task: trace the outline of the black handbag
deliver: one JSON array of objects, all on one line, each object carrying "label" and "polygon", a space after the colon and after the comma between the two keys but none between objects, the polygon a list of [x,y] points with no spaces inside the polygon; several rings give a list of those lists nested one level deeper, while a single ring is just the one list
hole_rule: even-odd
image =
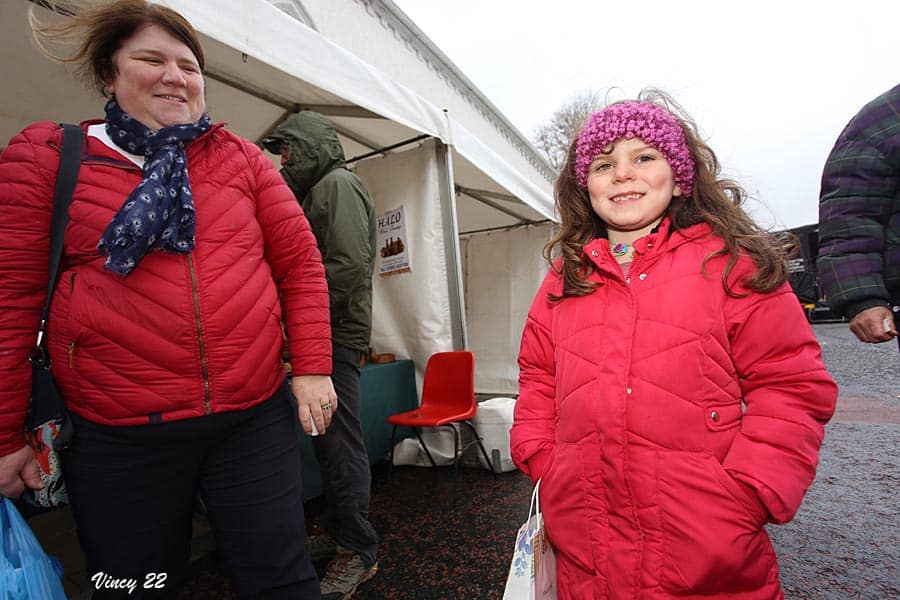
[{"label": "black handbag", "polygon": [[29,358],[32,371],[31,397],[25,420],[25,433],[39,466],[44,487],[38,490],[26,487],[24,497],[26,503],[39,508],[52,508],[68,504],[68,499],[59,452],[67,446],[72,436],[72,425],[62,397],[51,374],[51,363],[46,346],[46,326],[62,253],[64,235],[68,219],[68,210],[77,180],[82,154],[83,132],[78,125],[62,124],[63,139],[55,189],[50,241],[48,287],[35,346]]}]

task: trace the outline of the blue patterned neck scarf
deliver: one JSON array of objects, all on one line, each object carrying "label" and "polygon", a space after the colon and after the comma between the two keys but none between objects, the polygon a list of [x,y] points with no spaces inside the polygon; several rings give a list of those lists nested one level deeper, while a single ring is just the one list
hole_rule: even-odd
[{"label": "blue patterned neck scarf", "polygon": [[133,154],[144,155],[143,180],[130,194],[105,231],[98,245],[98,250],[107,257],[104,267],[123,276],[128,275],[146,254],[155,248],[174,253],[190,253],[194,246],[195,224],[195,212],[189,180],[184,146],[210,129],[211,121],[209,115],[203,115],[197,122],[166,127],[154,132],[124,112],[112,97],[105,106],[107,133],[116,145]]}]

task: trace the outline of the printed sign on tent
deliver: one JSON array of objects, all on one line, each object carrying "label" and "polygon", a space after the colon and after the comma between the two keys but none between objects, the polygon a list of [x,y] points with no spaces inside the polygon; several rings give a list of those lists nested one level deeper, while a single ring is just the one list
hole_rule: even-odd
[{"label": "printed sign on tent", "polygon": [[389,211],[377,217],[377,249],[378,255],[377,260],[379,277],[386,277],[402,273],[410,272],[410,263],[407,248],[407,241],[403,205],[399,208]]}]

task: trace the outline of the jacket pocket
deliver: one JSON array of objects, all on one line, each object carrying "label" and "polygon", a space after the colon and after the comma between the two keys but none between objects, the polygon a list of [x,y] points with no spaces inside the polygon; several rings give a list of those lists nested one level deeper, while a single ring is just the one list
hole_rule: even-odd
[{"label": "jacket pocket", "polygon": [[76,272],[69,272],[60,278],[53,296],[50,321],[51,333],[48,338],[48,342],[51,348],[54,375],[58,375],[65,369],[74,370],[76,349],[80,327],[73,315],[76,299]]},{"label": "jacket pocket", "polygon": [[714,432],[730,430],[739,427],[742,421],[742,407],[740,401],[734,401],[729,403],[719,404],[708,404],[705,408],[705,418],[707,429]]},{"label": "jacket pocket", "polygon": [[559,443],[553,449],[540,484],[541,509],[548,537],[557,550],[558,557],[563,557],[571,567],[584,575],[593,577],[596,573],[592,548],[593,542],[592,530],[597,530],[592,524],[592,518],[596,519],[601,514],[605,520],[606,511],[589,507],[586,486],[600,484],[588,471],[584,459],[584,449],[575,444]]},{"label": "jacket pocket", "polygon": [[727,473],[712,455],[680,452],[665,452],[661,454],[659,477],[664,561],[662,577],[663,587],[673,593],[715,594],[756,590],[777,578],[777,565],[772,545],[764,529],[766,514],[761,505],[753,500]]}]

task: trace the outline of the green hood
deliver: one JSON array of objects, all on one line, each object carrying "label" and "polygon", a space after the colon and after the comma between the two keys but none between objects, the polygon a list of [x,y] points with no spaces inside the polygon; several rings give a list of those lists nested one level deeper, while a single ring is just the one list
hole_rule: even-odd
[{"label": "green hood", "polygon": [[335,129],[328,119],[321,114],[309,111],[303,111],[289,117],[276,128],[269,137],[282,140],[290,145],[290,160],[280,171],[298,199],[302,202],[311,188],[333,169],[343,167],[345,163],[345,157]]}]

